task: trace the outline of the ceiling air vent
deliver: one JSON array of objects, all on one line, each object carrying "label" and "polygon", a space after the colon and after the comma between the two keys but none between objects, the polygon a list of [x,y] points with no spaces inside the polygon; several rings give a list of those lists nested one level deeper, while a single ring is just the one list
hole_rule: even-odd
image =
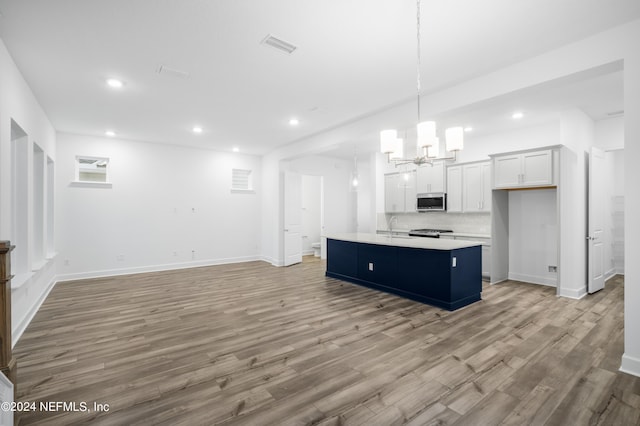
[{"label": "ceiling air vent", "polygon": [[622,115],[624,114],[624,110],[618,110],[616,111],[609,112],[608,111],[607,116],[611,117],[615,116]]},{"label": "ceiling air vent", "polygon": [[292,44],[282,40],[269,34],[261,41],[261,44],[267,45],[285,53],[290,54],[298,48]]},{"label": "ceiling air vent", "polygon": [[173,77],[183,78],[187,78],[189,75],[187,72],[171,68],[164,65],[160,65],[157,69],[156,72],[161,75]]}]

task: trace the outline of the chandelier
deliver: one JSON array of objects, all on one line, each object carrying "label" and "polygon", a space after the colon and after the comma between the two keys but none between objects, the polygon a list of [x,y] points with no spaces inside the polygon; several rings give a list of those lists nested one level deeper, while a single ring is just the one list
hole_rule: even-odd
[{"label": "chandelier", "polygon": [[440,146],[436,131],[436,121],[427,121],[421,122],[420,105],[421,80],[420,75],[420,0],[416,0],[417,14],[416,18],[417,26],[417,76],[416,80],[417,90],[417,123],[416,157],[412,158],[404,158],[404,140],[398,137],[396,129],[389,129],[381,131],[380,136],[381,152],[386,155],[389,163],[393,162],[397,166],[403,164],[407,164],[412,163],[416,165],[429,164],[433,164],[433,160],[456,160],[457,152],[463,149],[464,131],[462,127],[452,127],[445,130],[445,140],[446,150],[454,154],[449,157],[439,157]]}]

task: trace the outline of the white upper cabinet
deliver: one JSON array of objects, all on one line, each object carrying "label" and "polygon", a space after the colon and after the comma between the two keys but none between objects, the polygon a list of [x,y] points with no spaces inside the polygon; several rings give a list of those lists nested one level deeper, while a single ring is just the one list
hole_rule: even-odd
[{"label": "white upper cabinet", "polygon": [[447,169],[447,212],[462,212],[462,196],[463,192],[462,173],[462,166],[449,166]]},{"label": "white upper cabinet", "polygon": [[526,186],[536,186],[553,185],[553,169],[552,164],[553,158],[551,150],[547,150],[543,151],[527,153],[523,154],[523,173],[522,184]]},{"label": "white upper cabinet", "polygon": [[385,212],[392,213],[399,212],[401,208],[404,212],[404,189],[401,194],[399,187],[399,174],[396,173],[392,174],[385,174],[385,186],[384,184],[385,191]]},{"label": "white upper cabinet", "polygon": [[462,204],[462,210],[465,212],[491,212],[491,185],[490,162],[483,162],[463,165],[462,170],[463,175],[462,179],[463,183]]},{"label": "white upper cabinet", "polygon": [[390,213],[416,212],[416,171],[410,172],[385,174],[385,212]]},{"label": "white upper cabinet", "polygon": [[407,173],[401,173],[402,178],[401,178],[404,184],[405,203],[404,204],[405,212],[417,212],[417,178],[415,170]]},{"label": "white upper cabinet", "polygon": [[551,149],[535,151],[514,154],[496,155],[493,157],[494,165],[494,183],[493,187],[497,189],[504,188],[513,188],[534,187],[553,186],[553,153]]},{"label": "white upper cabinet", "polygon": [[445,165],[443,161],[439,161],[429,165],[430,164],[423,165],[417,168],[417,193],[441,193],[445,192]]}]

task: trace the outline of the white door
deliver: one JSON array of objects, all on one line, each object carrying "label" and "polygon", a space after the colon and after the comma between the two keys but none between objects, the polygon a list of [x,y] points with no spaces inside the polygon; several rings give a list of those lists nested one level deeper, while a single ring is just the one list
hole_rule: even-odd
[{"label": "white door", "polygon": [[302,199],[302,179],[300,173],[289,172],[285,172],[284,179],[284,266],[293,265],[302,261]]},{"label": "white door", "polygon": [[604,239],[605,213],[606,193],[604,184],[605,158],[604,151],[597,148],[592,148],[589,158],[588,207],[588,269],[588,292],[593,293],[604,288]]}]

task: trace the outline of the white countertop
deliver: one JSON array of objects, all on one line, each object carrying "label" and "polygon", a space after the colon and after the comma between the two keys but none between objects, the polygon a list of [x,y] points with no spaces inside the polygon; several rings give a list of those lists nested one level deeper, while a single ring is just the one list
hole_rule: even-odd
[{"label": "white countertop", "polygon": [[474,233],[458,232],[452,232],[454,233],[450,233],[442,234],[443,235],[447,235],[457,237],[480,238],[490,239],[492,235],[488,234],[478,234]]},{"label": "white countertop", "polygon": [[[489,234],[474,233],[464,232],[449,232],[447,233],[442,233],[441,236],[445,237],[450,236],[448,237],[465,238],[463,237],[472,238],[476,238],[491,239],[491,235]],[[397,234],[407,235],[411,230],[403,229],[394,229],[392,233]],[[388,234],[389,230],[376,230],[380,234]]]},{"label": "white countertop", "polygon": [[452,250],[483,245],[479,242],[448,239],[429,238],[401,236],[390,236],[368,233],[337,233],[326,235],[326,238],[331,239],[361,243],[402,247],[425,249],[444,250]]}]

